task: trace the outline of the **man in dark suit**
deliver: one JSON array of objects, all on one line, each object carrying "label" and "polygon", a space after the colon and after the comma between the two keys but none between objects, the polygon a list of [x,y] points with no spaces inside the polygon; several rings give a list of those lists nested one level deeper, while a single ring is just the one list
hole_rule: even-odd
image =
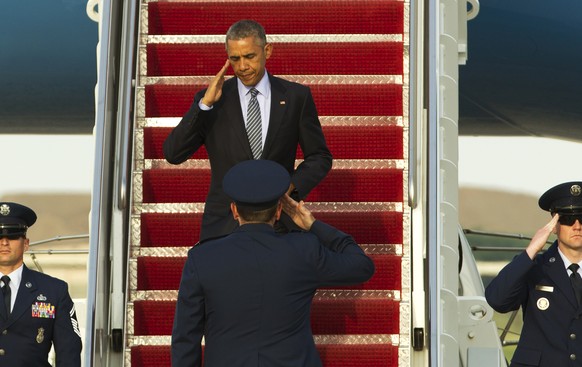
[{"label": "man in dark suit", "polygon": [[0,284],[2,288],[0,292],[0,366],[21,367],[49,367],[48,355],[53,344],[56,356],[56,367],[81,367],[81,336],[74,305],[65,282],[42,273],[28,269],[23,262],[24,253],[29,247],[29,240],[26,236],[27,228],[34,224],[37,218],[33,210],[20,204],[9,202],[0,202]]},{"label": "man in dark suit", "polygon": [[[272,52],[273,45],[267,42],[264,28],[254,21],[244,20],[231,25],[226,36],[226,48],[228,60],[206,89],[197,93],[190,109],[166,139],[163,147],[166,160],[173,164],[181,164],[203,145],[207,150],[211,166],[212,176],[209,192],[206,201],[200,237],[200,241],[229,234],[238,224],[232,218],[229,208],[229,200],[222,190],[222,179],[227,171],[238,162],[254,159],[263,159],[277,161],[293,176],[287,192],[297,199],[305,197],[326,175],[331,168],[332,158],[326,144],[310,89],[305,86],[275,77],[266,72],[265,65]],[[295,169],[296,150],[299,143],[305,160]],[[225,74],[230,64],[236,76],[225,81]],[[291,226],[292,222],[285,217],[285,222]]]},{"label": "man in dark suit", "polygon": [[[509,263],[487,287],[486,294],[487,301],[497,312],[509,312],[522,307],[524,322],[518,346],[512,358],[511,367],[537,366],[541,367],[560,366],[582,366],[582,279],[580,275],[582,262],[582,182],[566,182],[550,189],[539,198],[539,206],[553,215],[552,220],[536,232],[526,249]],[[545,252],[541,253],[551,233],[557,234],[557,239]]]},{"label": "man in dark suit", "polygon": [[[343,285],[364,282],[373,275],[374,265],[350,236],[314,218],[303,202],[296,202],[285,194],[290,181],[289,173],[280,164],[265,160],[249,160],[237,164],[225,175],[223,186],[227,195],[232,198],[231,209],[240,226],[230,235],[201,243],[190,250],[183,271],[179,290],[172,336],[172,367],[201,366],[202,355],[201,340],[205,338],[204,367],[247,367],[251,366],[292,367],[316,367],[322,365],[310,329],[310,307],[316,289],[323,286]],[[281,213],[283,205],[295,223],[306,232],[276,233],[272,226]]]}]

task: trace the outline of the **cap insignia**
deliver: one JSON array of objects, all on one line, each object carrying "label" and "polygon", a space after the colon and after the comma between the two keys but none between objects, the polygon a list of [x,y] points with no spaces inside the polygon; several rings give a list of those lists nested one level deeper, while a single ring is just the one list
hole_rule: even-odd
[{"label": "cap insignia", "polygon": [[570,189],[570,192],[572,196],[580,196],[582,192],[582,189],[580,185],[574,184],[576,185],[572,185]]},{"label": "cap insignia", "polygon": [[6,204],[2,204],[0,207],[0,215],[6,216],[10,214],[10,207]]}]

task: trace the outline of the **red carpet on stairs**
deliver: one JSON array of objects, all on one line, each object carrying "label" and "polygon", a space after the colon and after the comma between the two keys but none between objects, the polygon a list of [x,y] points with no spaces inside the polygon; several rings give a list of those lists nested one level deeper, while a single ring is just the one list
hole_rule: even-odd
[{"label": "red carpet on stairs", "polygon": [[[311,325],[318,349],[325,367],[405,367],[410,348],[409,323],[405,316],[410,308],[407,230],[408,214],[405,201],[407,177],[408,122],[407,115],[408,97],[407,14],[409,2],[395,0],[257,1],[141,0],[137,76],[131,235],[130,284],[127,323],[126,366],[153,367],[170,365],[169,344],[178,286],[187,250],[197,242],[203,205],[210,179],[206,150],[201,149],[182,165],[174,166],[165,162],[162,150],[163,141],[190,106],[195,92],[204,87],[225,61],[224,34],[231,24],[240,19],[253,19],[263,24],[275,49],[266,66],[270,73],[310,86],[329,147],[334,157],[334,169],[306,200],[316,217],[352,234],[374,261],[377,273],[363,285],[318,291],[313,304]],[[298,160],[303,157],[298,148]]]}]

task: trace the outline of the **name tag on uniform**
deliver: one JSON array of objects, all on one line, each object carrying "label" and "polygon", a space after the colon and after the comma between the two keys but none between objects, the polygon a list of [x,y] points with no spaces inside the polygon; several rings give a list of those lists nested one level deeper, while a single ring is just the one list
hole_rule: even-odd
[{"label": "name tag on uniform", "polygon": [[554,291],[554,287],[553,286],[541,285],[536,285],[535,288],[535,290],[545,292],[552,292]]},{"label": "name tag on uniform", "polygon": [[56,314],[55,307],[49,303],[41,302],[37,302],[34,304],[32,304],[32,317],[39,318],[55,318]]}]

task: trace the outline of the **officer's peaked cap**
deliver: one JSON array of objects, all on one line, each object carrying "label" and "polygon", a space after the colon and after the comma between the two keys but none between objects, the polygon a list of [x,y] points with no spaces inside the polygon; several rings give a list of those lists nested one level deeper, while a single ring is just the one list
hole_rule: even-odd
[{"label": "officer's peaked cap", "polygon": [[282,166],[274,161],[266,160],[248,160],[239,163],[232,167],[226,174],[223,180],[223,191],[239,206],[248,207],[255,210],[262,210],[274,206],[287,190],[290,184],[290,176],[288,171]]},{"label": "officer's peaked cap", "polygon": [[28,228],[36,222],[37,216],[33,210],[26,206],[17,203],[9,202],[0,202],[0,234],[5,235],[16,235],[18,234],[25,235]]},{"label": "officer's peaked cap", "polygon": [[582,181],[573,181],[560,184],[549,189],[540,198],[538,204],[544,210],[554,213],[582,213]]}]

